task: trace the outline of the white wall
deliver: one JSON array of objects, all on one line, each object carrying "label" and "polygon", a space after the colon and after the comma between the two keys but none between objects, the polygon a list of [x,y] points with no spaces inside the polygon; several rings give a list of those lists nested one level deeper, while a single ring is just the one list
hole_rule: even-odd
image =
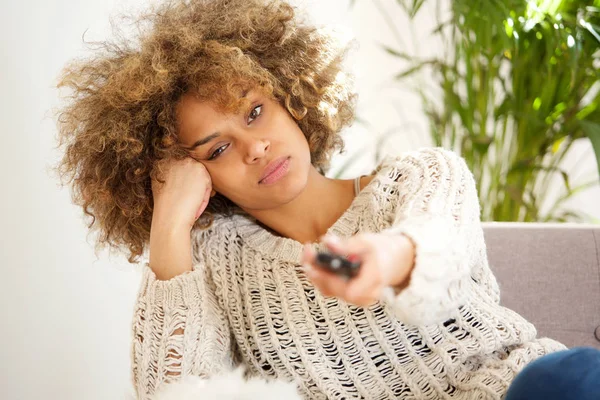
[{"label": "white wall", "polygon": [[[59,159],[54,147],[55,124],[48,110],[58,104],[55,80],[65,61],[84,54],[80,36],[87,28],[86,40],[101,39],[109,34],[108,16],[126,7],[145,4],[141,1],[34,1],[25,3],[3,1],[0,19],[0,90],[0,118],[3,127],[0,163],[2,183],[0,254],[3,277],[0,295],[2,330],[0,334],[0,356],[3,360],[0,381],[0,397],[6,399],[58,398],[63,399],[124,399],[129,392],[129,342],[131,313],[139,281],[139,273],[122,257],[110,258],[103,253],[98,261],[93,252],[93,237],[88,237],[81,210],[71,205],[68,190],[61,190],[45,171]],[[394,152],[429,144],[426,121],[421,115],[416,98],[404,90],[388,87],[388,77],[401,68],[402,64],[386,55],[373,43],[377,40],[392,45],[396,44],[379,13],[365,0],[358,0],[355,11],[346,12],[348,0],[298,1],[313,15],[317,23],[343,23],[353,30],[362,45],[353,57],[358,75],[359,115],[374,126],[369,130],[357,125],[347,131],[347,153],[335,160],[334,170],[352,153],[374,142],[373,132],[383,133],[392,128],[401,127],[400,133],[390,144],[387,151]],[[417,49],[422,55],[440,48],[424,36],[434,22],[425,14],[419,24]],[[581,175],[597,176],[589,146],[583,143],[571,161],[584,159]],[[599,217],[600,211],[593,207],[600,197],[597,188],[579,197],[573,204]],[[345,177],[367,172],[373,168],[373,155],[367,153],[361,165],[349,169]],[[399,34],[406,39],[411,34],[405,27]],[[394,2],[381,0],[391,10]]]}]

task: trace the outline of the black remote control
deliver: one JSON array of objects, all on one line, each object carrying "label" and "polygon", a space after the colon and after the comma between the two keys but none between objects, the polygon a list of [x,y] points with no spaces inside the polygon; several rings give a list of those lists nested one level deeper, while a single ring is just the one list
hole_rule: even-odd
[{"label": "black remote control", "polygon": [[320,251],[316,255],[316,264],[323,268],[340,276],[347,280],[357,275],[359,271],[361,263],[360,261],[351,261],[344,257],[330,252]]}]

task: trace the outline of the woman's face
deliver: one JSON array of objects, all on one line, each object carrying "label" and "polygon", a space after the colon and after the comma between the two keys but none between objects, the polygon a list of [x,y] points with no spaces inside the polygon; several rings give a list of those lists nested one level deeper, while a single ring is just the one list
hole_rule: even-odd
[{"label": "woman's face", "polygon": [[[205,166],[211,177],[213,190],[223,195],[244,209],[269,209],[287,203],[297,196],[305,188],[311,166],[309,148],[306,138],[289,112],[276,101],[269,98],[257,90],[250,90],[245,95],[250,101],[250,107],[241,109],[238,114],[221,114],[209,101],[200,101],[190,94],[185,94],[177,105],[177,114],[180,141],[186,146],[190,147],[202,140],[212,136],[211,140],[194,148],[193,153],[195,158]],[[267,184],[259,182],[267,165],[280,157],[289,157],[287,173],[276,182]]]}]

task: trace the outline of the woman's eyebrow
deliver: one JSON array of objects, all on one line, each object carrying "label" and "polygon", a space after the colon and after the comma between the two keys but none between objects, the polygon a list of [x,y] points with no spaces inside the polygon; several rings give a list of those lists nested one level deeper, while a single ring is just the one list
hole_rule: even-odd
[{"label": "woman's eyebrow", "polygon": [[188,148],[189,150],[193,150],[198,147],[206,144],[214,139],[219,136],[220,136],[220,132],[216,132],[202,139],[197,140],[193,145]]},{"label": "woman's eyebrow", "polygon": [[[189,150],[193,150],[200,146],[204,145],[216,138],[220,136],[220,132],[216,132],[204,138],[200,139],[195,142],[189,147],[188,148]],[[251,89],[245,89],[240,97],[241,98],[245,98],[250,90]]]}]

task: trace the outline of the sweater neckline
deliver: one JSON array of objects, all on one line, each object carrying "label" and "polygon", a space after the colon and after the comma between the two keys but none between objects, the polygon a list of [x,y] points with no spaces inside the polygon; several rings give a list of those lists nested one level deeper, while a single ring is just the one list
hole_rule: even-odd
[{"label": "sweater neckline", "polygon": [[[234,216],[234,227],[246,245],[267,257],[296,264],[300,264],[304,244],[294,239],[276,235],[260,225],[256,219],[247,213],[242,213]],[[382,162],[375,168],[371,174],[376,174],[373,178],[353,199],[350,205],[334,223],[328,228],[327,233],[342,237],[349,237],[357,233],[359,224],[359,218],[363,215],[363,211],[374,199],[373,193],[380,185],[382,167],[391,156],[386,156]],[[313,249],[318,250],[324,250],[326,246],[321,243],[313,243]]]}]

